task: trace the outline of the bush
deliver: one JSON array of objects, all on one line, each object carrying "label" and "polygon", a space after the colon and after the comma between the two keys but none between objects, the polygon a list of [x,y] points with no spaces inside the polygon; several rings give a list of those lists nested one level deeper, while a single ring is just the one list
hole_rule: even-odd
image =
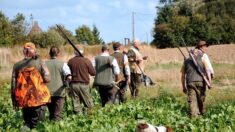
[{"label": "bush", "polygon": [[60,35],[57,31],[53,30],[49,29],[51,30],[46,31],[48,32],[37,34],[35,34],[31,36],[30,40],[37,45],[42,48],[46,48],[52,46],[62,46],[65,42],[65,40]]}]

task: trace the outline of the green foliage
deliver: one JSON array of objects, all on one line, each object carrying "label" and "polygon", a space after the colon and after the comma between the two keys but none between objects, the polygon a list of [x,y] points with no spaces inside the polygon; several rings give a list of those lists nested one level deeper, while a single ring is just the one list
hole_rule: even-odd
[{"label": "green foliage", "polygon": [[98,29],[94,24],[93,26],[93,28],[92,32],[94,36],[95,45],[96,44],[104,44],[105,43],[102,39],[101,37],[100,39],[100,33]]},{"label": "green foliage", "polygon": [[98,29],[94,24],[93,26],[93,30],[91,30],[88,26],[84,25],[80,26],[82,27],[78,27],[75,31],[76,33],[76,38],[79,43],[84,44],[92,45],[99,44],[104,44],[104,42],[100,36],[100,33]]},{"label": "green foliage", "polygon": [[65,42],[65,41],[61,35],[56,31],[52,29],[50,29],[46,32],[37,34],[33,34],[30,39],[31,41],[37,45],[42,48],[47,48],[51,46],[62,46]]},{"label": "green foliage", "polygon": [[89,27],[85,25],[82,25],[82,26],[75,30],[76,34],[76,38],[78,42],[83,44],[94,45],[95,43],[95,39],[93,34]]},{"label": "green foliage", "polygon": [[[235,130],[235,102],[234,100],[223,102],[219,102],[207,108],[207,111],[203,117],[201,117],[190,119],[187,114],[187,108],[188,106],[186,100],[182,101],[177,98],[173,95],[165,91],[161,87],[158,97],[150,99],[142,99],[130,100],[126,103],[121,105],[108,105],[103,108],[100,106],[99,97],[96,90],[95,92],[93,89],[92,93],[96,104],[92,111],[83,115],[72,115],[70,111],[70,115],[67,118],[65,111],[63,114],[63,120],[56,122],[48,120],[48,114],[46,120],[40,123],[34,131],[43,131],[47,132],[52,131],[77,131],[81,132],[94,131],[104,132],[108,131],[112,131],[116,132],[121,131],[128,131],[135,132],[137,123],[140,120],[146,120],[148,123],[158,125],[166,125],[172,127],[174,131],[186,132],[191,131],[231,131]],[[5,97],[6,96],[0,96],[0,131],[18,131],[23,126],[23,122],[22,115],[20,111],[16,112],[13,111],[9,97]],[[1,89],[5,88],[9,90],[9,85],[4,85]],[[69,110],[72,111],[71,105],[69,102]]]},{"label": "green foliage", "polygon": [[181,45],[182,41],[178,38],[183,37],[187,43],[191,46],[197,44],[199,40],[204,40],[211,44],[231,43],[235,42],[235,16],[234,9],[235,1],[231,0],[220,0],[206,1],[180,0],[176,2],[174,1],[170,1],[164,0],[167,4],[162,7],[157,7],[158,11],[156,20],[155,21],[155,27],[153,32],[154,36],[154,41],[153,39],[152,44],[160,48],[172,47],[176,47],[177,45]]},{"label": "green foliage", "polygon": [[11,45],[13,40],[12,41],[11,25],[8,19],[1,10],[0,12],[0,46],[7,46]]},{"label": "green foliage", "polygon": [[16,44],[21,44],[25,42],[26,36],[26,26],[25,17],[22,13],[18,13],[11,22],[12,29],[13,39],[13,43]]},{"label": "green foliage", "polygon": [[[76,36],[73,36],[72,32],[65,28],[64,25],[59,25],[68,38],[74,43],[77,44],[78,43],[76,38],[74,37]],[[67,41],[64,35],[60,32],[56,26],[53,26],[48,29],[53,30],[54,30],[58,32],[66,41],[65,42],[66,45]]]},{"label": "green foliage", "polygon": [[65,42],[65,41],[61,35],[56,31],[52,29],[49,29],[45,34],[46,38],[45,43],[46,44],[45,47],[50,46],[58,46],[58,47],[63,45]]},{"label": "green foliage", "polygon": [[44,43],[44,39],[45,39],[44,33],[36,33],[38,34],[34,34],[30,36],[30,41],[37,45],[39,47],[43,47]]}]

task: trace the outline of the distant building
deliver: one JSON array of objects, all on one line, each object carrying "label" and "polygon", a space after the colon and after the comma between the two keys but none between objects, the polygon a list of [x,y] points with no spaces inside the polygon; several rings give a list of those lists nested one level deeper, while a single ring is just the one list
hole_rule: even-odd
[{"label": "distant building", "polygon": [[28,35],[29,36],[31,36],[35,34],[39,34],[43,32],[42,31],[40,27],[39,26],[37,21],[34,21],[34,23],[31,30],[30,31]]}]

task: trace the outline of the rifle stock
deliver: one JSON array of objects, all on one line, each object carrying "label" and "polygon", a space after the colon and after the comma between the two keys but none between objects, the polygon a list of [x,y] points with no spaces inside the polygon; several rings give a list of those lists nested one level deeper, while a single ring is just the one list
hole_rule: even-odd
[{"label": "rifle stock", "polygon": [[57,27],[66,39],[71,45],[74,49],[77,53],[78,52],[81,57],[83,57],[83,54],[79,51],[75,45],[74,43],[73,45],[73,43],[67,36],[63,31],[60,26],[56,24]]},{"label": "rifle stock", "polygon": [[181,38],[184,45],[185,45],[186,49],[189,54],[190,58],[192,58],[193,62],[197,69],[197,70],[202,77],[208,87],[211,88],[212,87],[210,83],[205,75],[202,71],[198,64],[193,55],[189,50],[186,45],[186,43],[185,43],[183,38]]}]

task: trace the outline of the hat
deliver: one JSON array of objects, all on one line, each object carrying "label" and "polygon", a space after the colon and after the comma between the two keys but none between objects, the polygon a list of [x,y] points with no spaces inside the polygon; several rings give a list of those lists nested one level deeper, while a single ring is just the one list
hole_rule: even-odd
[{"label": "hat", "polygon": [[102,51],[109,50],[109,46],[107,45],[103,45],[102,47]]},{"label": "hat", "polygon": [[24,48],[31,48],[35,50],[36,50],[35,44],[31,42],[27,42],[26,44],[25,42]]},{"label": "hat", "polygon": [[205,41],[199,41],[198,46],[197,44],[196,48],[199,48],[205,45],[208,46],[208,43],[207,45]]},{"label": "hat", "polygon": [[118,42],[114,42],[116,43],[113,43],[113,49],[116,49],[122,45]]}]

